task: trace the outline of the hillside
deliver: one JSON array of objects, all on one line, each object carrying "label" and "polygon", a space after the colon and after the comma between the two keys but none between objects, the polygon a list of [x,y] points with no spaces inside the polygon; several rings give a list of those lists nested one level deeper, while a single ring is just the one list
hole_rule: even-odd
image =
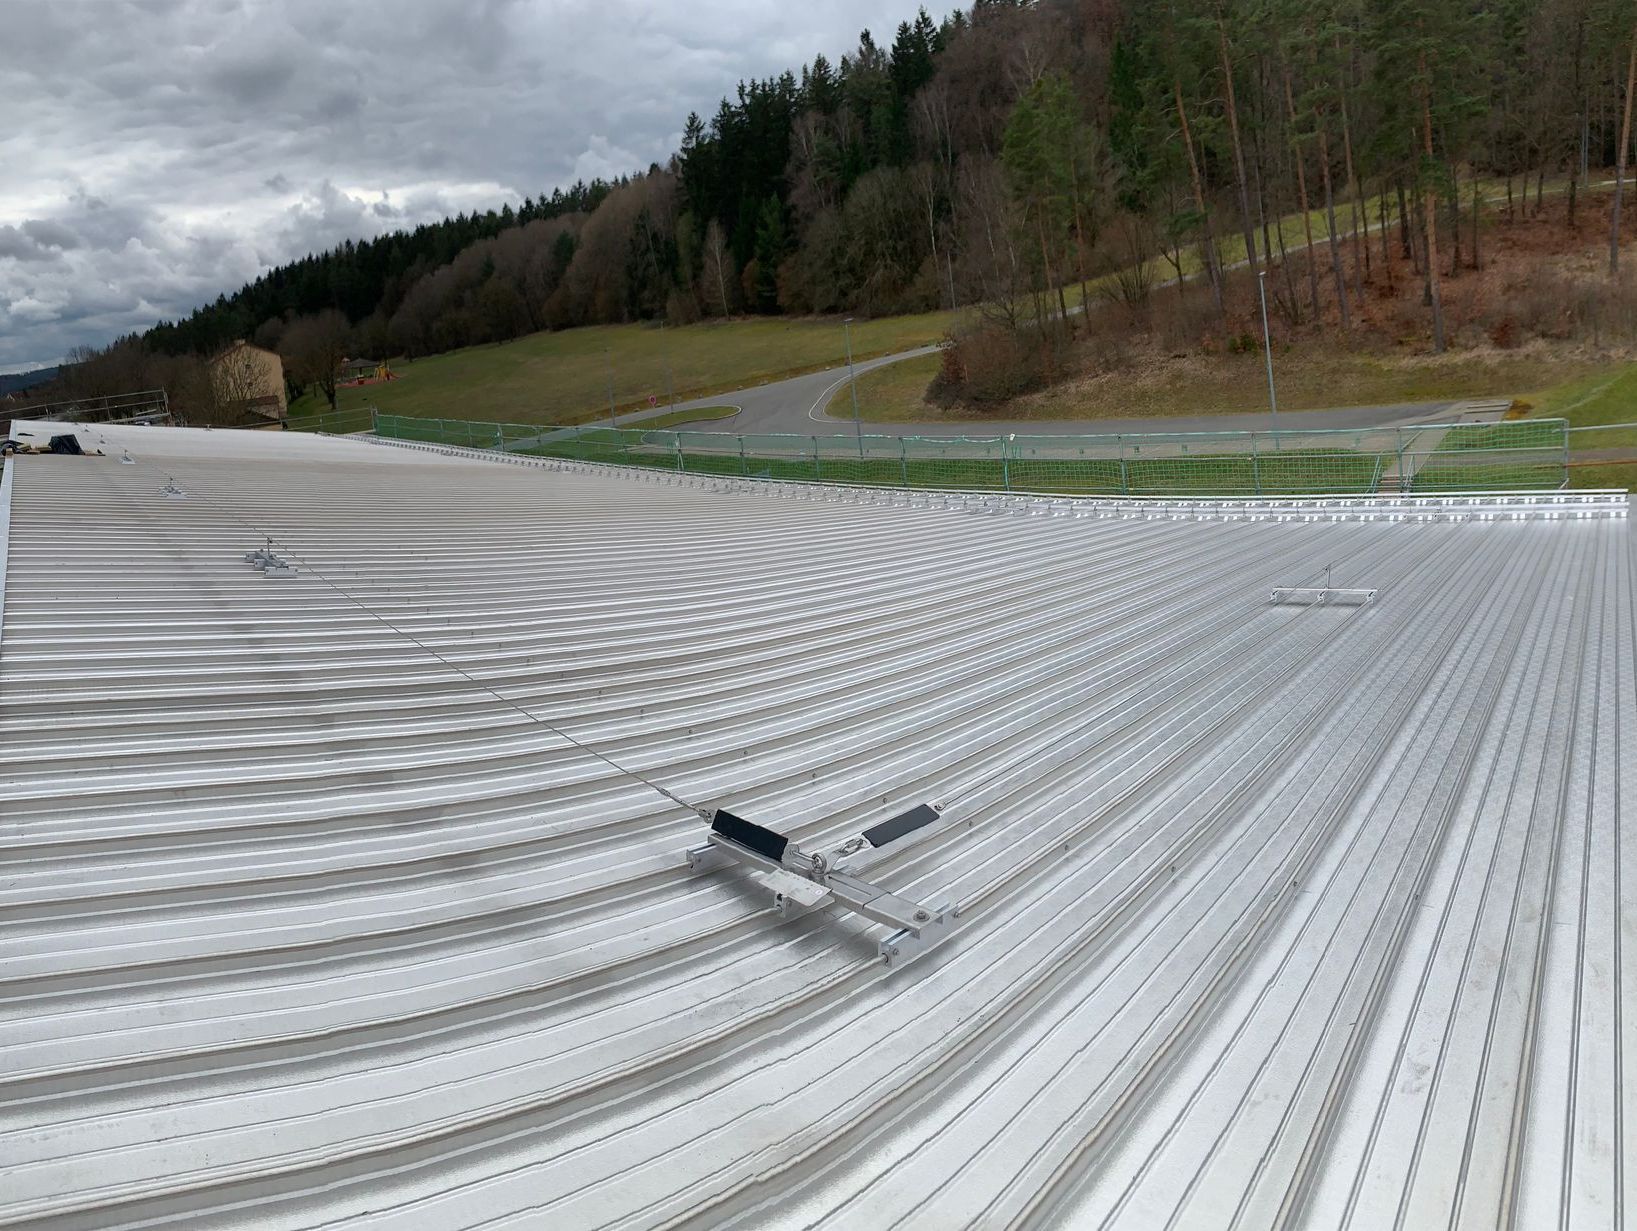
[{"label": "hillside", "polygon": [[[344,411],[373,405],[385,413],[507,422],[573,422],[607,416],[610,380],[617,408],[629,410],[667,403],[669,389],[679,401],[844,363],[846,351],[842,320],[831,318],[763,319],[710,322],[662,330],[656,325],[593,326],[533,334],[503,344],[468,348],[442,355],[393,363],[394,381],[337,389],[337,408]],[[950,313],[932,313],[852,322],[853,357],[861,359],[937,342],[952,322]],[[329,410],[322,400],[310,395],[291,406],[299,417]]]},{"label": "hillside", "polygon": [[[1619,161],[1633,15],[1619,0],[1521,0],[1499,8],[1423,0],[1329,0],[1229,8],[1212,0],[981,2],[936,19],[924,12],[879,42],[868,32],[833,64],[824,54],[771,79],[743,82],[710,117],[689,116],[677,156],[637,176],[457,219],[439,231],[355,243],[282,269],[146,338],[145,348],[201,350],[239,335],[279,348],[293,323],[327,308],[346,315],[354,354],[424,356],[576,326],[754,316],[895,315],[969,307],[1019,338],[1033,329],[1051,378],[1074,289],[1119,270],[1201,270],[1224,328],[1236,262],[1253,276],[1297,250],[1324,243],[1323,262],[1275,292],[1275,311],[1291,326],[1314,320],[1348,333],[1348,293],[1368,276],[1370,221],[1389,216],[1410,264],[1426,278],[1425,309],[1402,324],[1435,350],[1449,344],[1440,283],[1469,259],[1479,191],[1504,191],[1507,213],[1539,211],[1545,178],[1565,176],[1569,209],[1586,211],[1586,180]],[[1116,275],[1120,300],[1143,312],[1161,279]],[[1268,219],[1302,218],[1300,234],[1270,233]],[[646,369],[624,382],[640,398],[656,384]],[[286,366],[298,374],[312,366],[291,352]]]},{"label": "hillside", "polygon": [[57,377],[58,369],[55,365],[22,372],[0,374],[0,396],[18,393],[49,383]]},{"label": "hillside", "polygon": [[[1606,275],[1607,238],[1601,227],[1610,192],[1600,187],[1580,200],[1577,222],[1570,224],[1566,192],[1546,193],[1538,213],[1508,216],[1503,198],[1491,197],[1481,216],[1479,250],[1441,281],[1449,348],[1436,355],[1421,332],[1424,285],[1396,243],[1377,244],[1369,273],[1362,277],[1345,328],[1334,312],[1292,320],[1283,296],[1306,281],[1309,259],[1302,251],[1272,265],[1270,324],[1280,408],[1286,410],[1529,394],[1554,383],[1620,371],[1637,352],[1637,285]],[[1061,352],[1054,381],[987,404],[939,398],[934,383],[941,370],[962,360],[963,343],[941,357],[925,357],[866,374],[858,381],[862,415],[880,421],[1108,418],[1264,410],[1269,400],[1256,292],[1243,269],[1228,277],[1225,326],[1199,284],[1157,291],[1141,318],[1106,300],[1094,311],[1094,323]],[[1622,251],[1637,247],[1637,218],[1627,212],[1622,221]],[[851,411],[843,389],[831,398],[832,414]]]}]

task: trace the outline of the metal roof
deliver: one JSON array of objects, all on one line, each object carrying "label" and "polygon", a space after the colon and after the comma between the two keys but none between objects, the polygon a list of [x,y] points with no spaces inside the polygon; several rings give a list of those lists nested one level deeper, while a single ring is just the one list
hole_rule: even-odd
[{"label": "metal roof", "polygon": [[[106,457],[22,457],[11,467],[1,633],[0,1224],[46,1227],[541,1226],[1608,1227],[1636,1200],[1625,1130],[1637,1113],[1637,853],[1632,533],[1622,497],[1141,504],[830,491],[519,462],[307,435],[77,426]],[[919,802],[943,803],[946,824],[876,866],[894,891],[960,907],[953,937],[911,965],[888,970],[875,956],[882,928],[841,912],[781,921],[742,873],[690,874],[681,855],[704,831],[700,818],[558,737],[531,714],[694,802],[718,803],[808,842],[850,833]],[[1330,564],[1336,585],[1378,591],[1358,607],[1274,605],[1272,588],[1314,585]],[[271,538],[299,572],[272,580],[243,560]]]}]

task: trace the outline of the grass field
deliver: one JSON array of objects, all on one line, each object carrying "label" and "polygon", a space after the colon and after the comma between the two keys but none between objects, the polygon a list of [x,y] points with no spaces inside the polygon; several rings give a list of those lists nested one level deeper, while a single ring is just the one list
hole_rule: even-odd
[{"label": "grass field", "polygon": [[1587,464],[1571,463],[1569,470],[1569,487],[1581,489],[1612,488],[1637,489],[1637,462]]},{"label": "grass field", "polygon": [[[650,396],[660,403],[697,398],[845,363],[846,351],[841,321],[829,318],[757,318],[662,329],[645,325],[596,326],[532,335],[499,345],[477,347],[395,364],[396,381],[338,389],[338,410],[375,406],[383,413],[468,420],[550,423],[588,422],[608,415],[610,369],[616,406],[623,411],[648,410]],[[855,360],[935,343],[949,327],[951,313],[931,313],[853,322],[851,332]],[[291,405],[294,417],[329,409],[310,395]]]},{"label": "grass field", "polygon": [[[1573,429],[1600,429],[1572,431],[1570,435],[1571,450],[1625,448],[1637,457],[1637,428],[1609,427],[1605,425],[1637,423],[1637,364],[1620,363],[1606,366],[1589,374],[1522,397],[1532,417],[1559,417],[1567,419]],[[1599,486],[1595,482],[1582,486]]]},{"label": "grass field", "polygon": [[739,407],[730,405],[725,405],[674,411],[640,419],[636,425],[646,429],[658,429],[671,428],[695,423],[728,419],[739,413]]},{"label": "grass field", "polygon": [[[720,452],[684,451],[681,469],[690,473],[932,489],[1000,490],[1087,495],[1191,495],[1322,494],[1374,490],[1384,459],[1374,454],[1331,451],[1279,456],[1238,453],[1180,458],[1128,459],[1109,458],[1020,460],[979,457],[928,458],[823,456],[747,457],[727,450]],[[645,449],[589,440],[567,447],[555,446],[521,451],[588,461],[678,469],[676,453],[658,444]]]}]

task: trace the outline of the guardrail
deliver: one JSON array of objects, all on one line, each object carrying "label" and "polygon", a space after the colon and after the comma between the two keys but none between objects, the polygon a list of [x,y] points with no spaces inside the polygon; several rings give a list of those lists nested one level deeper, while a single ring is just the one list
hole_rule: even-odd
[{"label": "guardrail", "polygon": [[1569,427],[1568,431],[1573,449],[1616,447],[1629,446],[1637,455],[1637,421]]},{"label": "guardrail", "polygon": [[372,431],[377,411],[371,406],[303,415],[293,415],[283,420],[283,427],[287,430],[337,434],[349,434]]},{"label": "guardrail", "polygon": [[1135,496],[1196,495],[1235,496],[1536,490],[1562,488],[1567,482],[1567,423],[1559,419],[1321,431],[978,436],[734,435],[724,433],[517,424],[375,415],[375,433],[381,437],[701,474],[918,488]]},{"label": "guardrail", "polygon": [[171,415],[166,389],[154,389],[110,395],[100,395],[65,399],[21,407],[13,415],[18,418],[94,423],[156,423],[170,421]]}]

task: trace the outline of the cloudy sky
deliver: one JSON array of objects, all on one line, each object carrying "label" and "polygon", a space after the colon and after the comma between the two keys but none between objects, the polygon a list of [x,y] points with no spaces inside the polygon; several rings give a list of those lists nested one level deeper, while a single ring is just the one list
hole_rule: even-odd
[{"label": "cloudy sky", "polygon": [[53,363],[75,344],[97,344],[186,312],[273,265],[338,242],[539,193],[580,179],[640,169],[673,153],[689,109],[707,115],[740,78],[797,68],[819,51],[837,60],[867,25],[882,43],[918,6],[915,0],[685,0],[69,0],[0,0],[0,372]]}]

